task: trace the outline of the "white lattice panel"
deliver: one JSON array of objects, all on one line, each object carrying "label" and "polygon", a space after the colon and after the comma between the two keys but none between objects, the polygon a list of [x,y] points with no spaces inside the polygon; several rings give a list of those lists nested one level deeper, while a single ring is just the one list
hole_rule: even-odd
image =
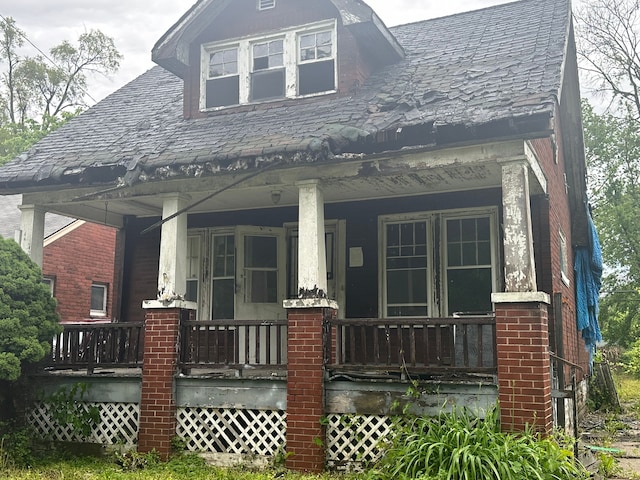
[{"label": "white lattice panel", "polygon": [[27,414],[27,420],[42,437],[60,441],[79,442],[88,442],[108,445],[119,444],[134,445],[137,441],[139,422],[139,406],[135,403],[83,403],[83,408],[87,409],[93,406],[98,408],[100,415],[100,421],[88,437],[84,438],[75,432],[72,426],[68,424],[61,425],[52,418],[48,405],[43,402],[34,406]]},{"label": "white lattice panel", "polygon": [[380,456],[380,442],[390,434],[393,420],[388,416],[366,415],[346,415],[332,414],[327,417],[326,441],[327,447],[327,461],[330,466],[337,467],[364,465],[370,464],[378,460]]},{"label": "white lattice panel", "polygon": [[197,451],[266,456],[274,455],[285,443],[286,424],[285,411],[228,409],[220,408],[190,407],[178,408],[176,433],[186,441],[188,450]]}]

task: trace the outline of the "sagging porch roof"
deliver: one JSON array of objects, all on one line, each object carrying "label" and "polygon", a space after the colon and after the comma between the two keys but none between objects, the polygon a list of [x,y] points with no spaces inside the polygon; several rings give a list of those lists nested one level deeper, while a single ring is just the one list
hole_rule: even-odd
[{"label": "sagging porch roof", "polygon": [[526,0],[480,10],[401,26],[389,29],[406,52],[405,58],[374,73],[358,90],[345,97],[335,95],[228,109],[203,118],[187,119],[183,118],[183,83],[178,77],[160,67],[153,68],[35,145],[32,149],[0,169],[0,193],[45,192],[49,195],[64,188],[98,190],[141,188],[169,180],[193,180],[248,173],[274,163],[280,168],[332,164],[415,149],[432,150],[512,138],[528,138],[549,135],[561,85],[570,24],[569,0]]}]

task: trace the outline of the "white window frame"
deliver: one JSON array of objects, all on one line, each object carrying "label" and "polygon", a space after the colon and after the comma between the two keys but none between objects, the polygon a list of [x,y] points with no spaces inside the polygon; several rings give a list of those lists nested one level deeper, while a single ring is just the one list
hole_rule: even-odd
[{"label": "white window frame", "polygon": [[446,225],[446,220],[454,220],[475,219],[485,217],[489,217],[490,225],[491,261],[491,272],[492,292],[496,292],[498,283],[498,261],[499,257],[498,252],[498,230],[497,226],[498,218],[498,208],[478,208],[474,209],[454,210],[442,212],[440,217],[441,219],[440,229],[441,237],[440,245],[441,271],[441,310],[443,316],[449,316],[455,312],[448,312],[448,271],[448,255]]},{"label": "white window frame", "polygon": [[[108,285],[102,283],[94,282],[91,286],[91,304],[93,300],[93,292],[94,288],[100,288],[102,291],[102,308],[98,309],[90,308],[90,317],[106,317],[107,313],[107,305]],[[93,305],[90,306],[93,307]]]},{"label": "white window frame", "polygon": [[[427,297],[428,301],[427,310],[427,317],[448,316],[447,271],[447,249],[445,228],[447,220],[484,217],[488,216],[490,220],[491,246],[492,261],[491,265],[492,279],[492,291],[498,291],[499,281],[499,254],[498,207],[479,207],[474,208],[445,210],[384,215],[378,217],[379,259],[379,316],[383,318],[387,317],[387,294],[386,283],[387,279],[386,264],[386,225],[395,223],[426,221],[427,225]],[[435,240],[436,224],[440,227],[439,246]],[[438,292],[436,286],[436,274],[440,277]],[[435,257],[437,253],[439,260],[439,270],[436,266]],[[436,246],[440,249],[435,251]]]},{"label": "white window frame", "polygon": [[44,283],[49,289],[50,293],[52,297],[55,297],[55,276],[44,275],[42,279],[42,283]]},{"label": "white window frame", "polygon": [[[200,111],[215,111],[253,103],[263,103],[285,99],[313,97],[337,92],[338,67],[337,62],[337,20],[332,20],[313,23],[282,31],[273,32],[259,36],[238,38],[223,42],[206,43],[201,46]],[[320,33],[324,31],[332,31],[332,56],[320,60],[334,60],[334,89],[332,90],[303,95],[298,95],[299,36],[310,33]],[[252,46],[257,43],[262,43],[283,38],[285,78],[285,93],[283,98],[251,101],[251,75],[253,71],[252,52]],[[212,53],[232,48],[238,48],[239,104],[207,108],[206,88],[208,80],[218,79],[223,77],[209,77],[209,60]]]},{"label": "white window frame", "polygon": [[560,260],[561,280],[566,286],[570,286],[569,273],[569,257],[567,240],[565,235],[561,228],[558,230],[559,238],[559,250]]}]

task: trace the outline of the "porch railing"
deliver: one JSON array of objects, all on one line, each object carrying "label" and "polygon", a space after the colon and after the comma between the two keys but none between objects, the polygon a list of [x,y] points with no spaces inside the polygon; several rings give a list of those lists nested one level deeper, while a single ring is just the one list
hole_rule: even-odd
[{"label": "porch railing", "polygon": [[130,323],[70,324],[64,324],[62,332],[53,338],[51,362],[48,366],[52,368],[68,368],[79,369],[86,368],[89,374],[96,367],[118,367],[122,368],[141,367],[143,355],[143,322]]},{"label": "porch railing", "polygon": [[287,358],[287,320],[264,321],[260,320],[218,320],[216,321],[190,321],[182,322],[181,335],[180,364],[183,370],[201,367],[215,368],[219,367],[240,368],[248,365],[254,367],[286,368]]},{"label": "porch railing", "polygon": [[375,372],[383,371],[434,373],[470,373],[493,374],[497,372],[497,364],[495,342],[495,318],[491,316],[465,316],[456,318],[448,318],[339,319],[331,320],[332,333],[335,337],[334,351],[330,365],[331,370],[341,370]]}]

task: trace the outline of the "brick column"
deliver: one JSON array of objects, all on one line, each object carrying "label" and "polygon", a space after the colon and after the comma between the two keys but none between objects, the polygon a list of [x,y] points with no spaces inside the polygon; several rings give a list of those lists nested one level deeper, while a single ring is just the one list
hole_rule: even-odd
[{"label": "brick column", "polygon": [[[288,469],[304,472],[322,472],[325,466],[325,429],[321,422],[325,411],[324,378],[325,337],[323,333],[325,322],[338,311],[333,306],[334,302],[324,299],[284,301],[292,304],[287,308],[288,328],[288,362],[286,451],[291,454],[285,462]],[[319,305],[313,307],[308,304]]]},{"label": "brick column", "polygon": [[143,306],[146,310],[144,338],[144,348],[138,442],[138,452],[145,453],[155,450],[164,461],[171,454],[171,441],[176,433],[176,409],[174,380],[178,365],[178,342],[181,317],[190,315],[190,311],[178,304],[190,302],[175,302],[169,308],[157,301],[145,301]]},{"label": "brick column", "polygon": [[496,293],[493,297],[496,319],[496,348],[498,368],[498,379],[501,423],[503,431],[521,431],[528,424],[540,433],[550,434],[553,427],[553,419],[551,389],[551,371],[549,351],[548,312],[549,296],[544,292]]}]

